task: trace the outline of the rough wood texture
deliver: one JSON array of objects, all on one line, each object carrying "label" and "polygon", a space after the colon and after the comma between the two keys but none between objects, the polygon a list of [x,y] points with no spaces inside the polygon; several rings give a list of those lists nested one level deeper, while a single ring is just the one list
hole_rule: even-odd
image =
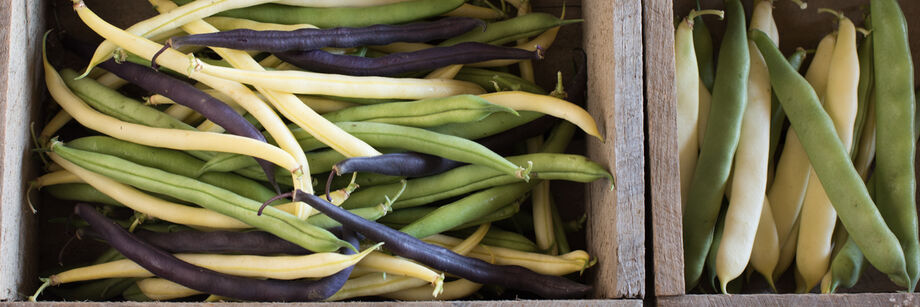
[{"label": "rough wood texture", "polygon": [[650,168],[650,190],[652,222],[654,226],[652,230],[654,262],[653,268],[656,296],[679,295],[684,293],[682,227],[677,136],[676,88],[675,83],[674,33],[671,14],[672,6],[671,1],[654,0],[644,0],[644,34],[646,50],[646,84],[649,148],[648,153]]},{"label": "rough wood texture", "polygon": [[[525,300],[503,301],[453,301],[439,302],[435,301],[427,302],[349,302],[348,306],[403,306],[414,307],[443,306],[447,305],[459,307],[469,306],[488,307],[538,306],[589,306],[630,307],[642,307],[642,300],[635,299],[633,300],[561,300],[545,301]],[[244,304],[236,303],[164,303],[146,302],[142,303],[126,302],[119,302],[119,306],[135,307],[164,306],[190,307],[195,306],[254,306],[258,307],[287,306],[328,306],[328,303],[293,303],[289,304],[269,303]],[[37,306],[44,307],[71,306],[78,307],[103,307],[112,306],[112,303],[90,302],[82,302],[78,303],[70,302],[56,302],[28,303],[20,302],[9,305],[15,307]]]},{"label": "rough wood texture", "polygon": [[749,295],[687,295],[671,297],[658,297],[658,305],[662,307],[677,306],[711,307],[730,306],[783,306],[787,307],[804,306],[920,306],[920,294],[894,293],[868,293],[864,294],[835,294],[831,295],[819,294],[771,294]]},{"label": "rough wood texture", "polygon": [[604,145],[593,139],[589,140],[588,155],[595,161],[599,161],[612,172],[616,181],[616,190],[610,191],[607,182],[596,182],[590,185],[588,196],[588,232],[589,252],[599,258],[595,281],[596,289],[595,297],[604,298],[631,297],[642,297],[644,293],[645,268],[644,215],[644,159],[642,101],[642,83],[641,4],[639,0],[617,1],[585,0],[583,13],[586,21],[584,37],[589,69],[588,106],[606,139]]},{"label": "rough wood texture", "polygon": [[0,75],[0,143],[3,147],[0,151],[0,170],[0,204],[4,205],[0,213],[0,252],[0,294],[0,300],[14,299],[34,287],[36,270],[31,258],[22,256],[33,254],[36,246],[35,241],[29,235],[35,233],[35,219],[26,205],[26,180],[33,172],[29,142],[29,123],[34,114],[41,96],[39,61],[40,38],[43,27],[44,6],[25,0],[0,0]]}]

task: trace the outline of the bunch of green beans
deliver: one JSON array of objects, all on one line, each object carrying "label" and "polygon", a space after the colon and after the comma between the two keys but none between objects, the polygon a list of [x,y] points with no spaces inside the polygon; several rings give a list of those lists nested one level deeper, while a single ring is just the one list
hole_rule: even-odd
[{"label": "bunch of green beans", "polygon": [[[835,31],[824,37],[820,44],[800,46],[794,53],[783,56],[778,45],[784,42],[772,16],[767,23],[757,20],[760,12],[788,16],[791,5],[776,5],[770,1],[755,1],[750,25],[746,23],[741,1],[724,0],[726,29],[719,49],[714,51],[710,19],[691,18],[692,31],[677,29],[678,41],[691,44],[696,75],[678,75],[678,85],[699,85],[678,95],[698,95],[700,104],[691,118],[699,117],[699,158],[691,168],[693,180],[685,194],[683,213],[685,276],[688,293],[720,292],[724,293],[757,292],[789,288],[793,281],[797,292],[833,293],[845,288],[860,289],[860,276],[869,264],[898,287],[889,290],[913,292],[920,277],[920,241],[918,237],[916,157],[918,115],[912,57],[908,36],[908,25],[901,8],[906,3],[893,0],[873,0],[864,9],[867,17],[862,29],[847,18],[853,11],[834,11],[843,7],[817,8],[816,12],[836,16]],[[767,159],[758,162],[768,167],[764,185],[751,186],[743,177],[749,170],[738,168],[744,144],[747,129],[769,129]],[[736,196],[750,194],[766,194],[760,211],[734,212]],[[748,121],[753,102],[772,98],[770,118]],[[766,284],[726,273],[730,268],[753,268]],[[687,56],[677,50],[678,67],[687,67]],[[772,97],[757,95],[764,85],[772,91]],[[758,83],[760,72],[767,73],[767,83]],[[808,73],[798,73],[803,62]],[[708,9],[697,1],[696,10]],[[729,227],[731,223],[756,226]],[[813,55],[804,49],[818,47]]]},{"label": "bunch of green beans", "polygon": [[[89,64],[90,70],[118,48],[119,60],[163,67],[162,72],[178,77],[222,102],[263,133],[267,143],[228,134],[210,119],[159,94],[121,89],[127,82],[94,69],[83,75],[56,62],[66,50],[45,48],[45,79],[49,92],[62,109],[42,130],[35,144],[48,172],[31,185],[48,196],[38,210],[89,202],[118,226],[132,232],[138,228],[177,236],[176,243],[189,241],[184,235],[198,230],[227,237],[216,250],[234,251],[234,244],[253,246],[290,246],[299,253],[311,253],[309,262],[285,270],[337,270],[316,281],[326,295],[309,299],[323,300],[357,296],[397,297],[403,300],[453,299],[474,294],[468,280],[444,283],[444,274],[410,260],[359,248],[383,244],[376,242],[349,243],[348,227],[296,200],[277,195],[294,190],[320,193],[352,214],[485,261],[503,265],[516,265],[540,274],[569,275],[588,269],[598,261],[566,238],[579,235],[584,214],[549,202],[549,218],[536,219],[530,195],[538,183],[560,180],[586,183],[601,180],[614,187],[613,177],[601,162],[565,152],[572,140],[586,137],[575,130],[581,128],[602,141],[604,136],[577,98],[568,103],[558,97],[583,97],[586,84],[583,66],[564,88],[561,72],[552,96],[535,82],[531,60],[507,60],[450,66],[407,74],[398,78],[325,75],[296,69],[271,54],[212,47],[185,54],[161,46],[169,35],[206,33],[217,30],[207,21],[220,21],[219,27],[271,29],[352,27],[357,34],[367,25],[403,24],[449,16],[480,18],[488,25],[458,36],[426,42],[330,49],[325,51],[352,56],[377,56],[408,48],[422,49],[471,41],[534,50],[525,43],[532,39],[548,49],[560,27],[582,21],[530,11],[531,3],[517,0],[502,8],[435,0],[294,0],[268,4],[263,0],[148,0],[162,13],[124,29],[116,28],[81,1],[75,1],[76,15],[106,40]],[[30,299],[97,300],[197,300],[194,280],[231,275],[265,264],[257,261],[275,257],[280,264],[300,256],[291,251],[272,256],[238,255],[240,271],[229,271],[217,264],[230,256],[203,251],[180,254],[165,263],[199,258],[211,275],[152,278],[140,277],[163,268],[150,268],[130,252],[82,250],[94,244],[79,243],[61,253],[102,254],[93,266],[55,271]],[[409,152],[460,162],[455,168],[412,179],[363,171],[331,178],[335,165],[349,158]],[[306,95],[294,85],[282,88],[283,81],[259,84],[259,80],[240,80],[208,70],[212,68],[246,70],[280,80],[299,73],[297,84],[324,82],[331,88],[343,84],[370,91],[322,91]],[[78,220],[51,216],[50,221],[77,228],[82,237],[106,237],[128,242],[141,239],[100,232],[97,217]],[[561,118],[554,130],[525,131],[525,125],[547,115]],[[549,249],[538,245],[534,228],[548,229],[555,242]],[[402,287],[361,275],[376,272],[400,276]],[[255,158],[275,163],[274,187]],[[91,281],[74,287],[58,287],[62,276]],[[277,280],[260,280],[258,286],[277,285],[279,293],[292,288]],[[510,141],[499,150],[489,147],[506,134]],[[169,252],[143,255],[160,262]],[[192,59],[193,67],[186,69],[179,59]],[[519,289],[524,292],[555,293],[544,289]],[[343,260],[354,261],[353,269],[343,269]],[[394,167],[413,167],[410,160]],[[419,291],[419,286],[432,287],[434,291]],[[248,235],[234,242],[233,235]],[[493,136],[492,143],[478,141]]]}]

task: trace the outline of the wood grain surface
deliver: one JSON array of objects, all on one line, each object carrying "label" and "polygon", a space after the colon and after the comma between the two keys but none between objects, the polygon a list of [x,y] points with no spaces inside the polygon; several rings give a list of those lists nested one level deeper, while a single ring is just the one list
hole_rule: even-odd
[{"label": "wood grain surface", "polygon": [[29,134],[29,124],[35,116],[43,94],[39,62],[40,38],[43,30],[44,6],[25,0],[0,0],[0,76],[0,145],[0,164],[0,203],[3,207],[0,211],[0,300],[15,299],[34,288],[37,281],[35,277],[37,273],[34,257],[23,257],[35,254],[37,244],[33,236],[36,232],[35,217],[25,203],[27,179],[35,176],[35,168],[33,164]]},{"label": "wood grain surface", "polygon": [[588,107],[606,139],[604,144],[598,144],[597,140],[589,140],[588,155],[595,161],[599,161],[612,172],[616,181],[616,189],[610,192],[608,183],[600,182],[591,183],[588,195],[588,232],[589,252],[599,257],[596,279],[596,297],[603,298],[626,297],[642,297],[645,292],[644,163],[643,113],[642,108],[643,94],[641,90],[643,80],[641,26],[641,2],[637,0],[620,1],[586,0],[584,4],[585,31],[584,40],[589,64]]},{"label": "wood grain surface", "polygon": [[646,94],[648,98],[646,109],[648,120],[648,157],[650,166],[649,183],[649,195],[651,202],[652,238],[654,283],[656,296],[684,294],[682,230],[680,191],[679,157],[677,141],[677,125],[674,45],[674,31],[671,15],[671,1],[653,0],[644,0],[644,33],[646,48]]}]

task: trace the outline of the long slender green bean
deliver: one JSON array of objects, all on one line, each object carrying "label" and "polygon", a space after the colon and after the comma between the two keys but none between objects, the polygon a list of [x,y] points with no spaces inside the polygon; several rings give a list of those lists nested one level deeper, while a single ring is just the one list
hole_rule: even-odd
[{"label": "long slender green bean", "polygon": [[399,230],[417,238],[421,238],[440,233],[486,215],[523,197],[539,180],[533,180],[527,183],[517,183],[495,187],[478,192],[441,207],[410,224]]},{"label": "long slender green bean", "polygon": [[[245,197],[262,202],[274,197],[276,193],[259,183],[235,174],[210,172],[199,175],[198,170],[202,168],[203,162],[182,152],[170,149],[146,146],[125,141],[105,136],[90,136],[70,141],[68,146],[78,149],[116,156],[138,164],[156,168],[172,173],[197,179],[201,181],[233,192]],[[288,183],[290,180],[290,174],[284,171],[279,172],[288,174]]]},{"label": "long slender green bean", "polygon": [[764,57],[770,71],[771,83],[791,122],[827,194],[843,223],[868,260],[880,271],[888,275],[896,284],[907,285],[911,279],[907,275],[904,253],[894,234],[886,225],[849,158],[847,150],[837,136],[833,123],[822,107],[814,90],[783,58],[780,52],[764,33],[754,30],[751,37]]},{"label": "long slender green bean", "polygon": [[501,44],[514,41],[518,39],[537,35],[551,28],[568,24],[583,22],[579,19],[563,20],[551,15],[544,13],[531,13],[506,20],[492,23],[487,26],[486,30],[476,29],[459,36],[444,41],[438,46],[450,46],[465,42],[476,42],[496,44]]},{"label": "long slender green bean", "polygon": [[171,195],[182,200],[191,202],[244,222],[257,228],[265,230],[314,252],[330,252],[342,247],[351,246],[348,242],[338,239],[331,233],[308,223],[292,215],[271,206],[265,208],[262,215],[255,215],[262,203],[237,195],[229,191],[186,177],[166,172],[161,170],[140,165],[117,157],[69,148],[58,141],[53,141],[50,147],[53,153],[86,169],[111,178],[117,181],[137,187],[151,192]]},{"label": "long slender green bean", "polygon": [[[490,187],[518,182],[520,180],[483,166],[469,165],[456,168],[438,175],[408,180],[406,190],[398,200],[393,204],[394,209],[418,206],[455,196]],[[534,167],[532,171],[534,178],[546,180],[565,180],[581,182],[590,182],[598,179],[605,178],[612,181],[612,176],[598,164],[577,155],[539,153],[510,157],[506,158],[514,163],[533,161]],[[374,205],[384,200],[382,195],[392,195],[401,188],[401,184],[389,184],[360,189],[354,193],[342,204],[342,208],[355,208]]]},{"label": "long slender green bean", "polygon": [[478,121],[493,113],[502,112],[517,114],[513,109],[491,103],[484,99],[474,95],[459,95],[450,97],[426,99],[414,101],[399,102],[351,107],[342,110],[324,114],[323,117],[333,122],[347,122],[352,121],[375,122],[414,127],[432,127],[452,123],[461,123]]},{"label": "long slender green bean", "polygon": [[896,0],[875,0],[870,3],[872,25],[874,70],[876,82],[876,170],[879,184],[877,188],[877,206],[883,217],[899,240],[905,256],[908,277],[907,290],[912,292],[920,276],[920,238],[918,238],[918,219],[916,211],[916,180],[914,174],[914,118],[915,113],[914,78],[912,60],[907,31],[907,23]]},{"label": "long slender green bean", "polygon": [[[455,9],[464,3],[464,0],[415,0],[368,7],[331,7],[327,8],[297,7],[278,4],[263,4],[246,8],[224,11],[216,15],[221,16],[249,19],[262,22],[285,24],[298,24],[307,23],[320,28],[341,27],[360,27],[378,24],[399,24],[441,15]],[[194,0],[172,0],[181,6]]]},{"label": "long slender green bean", "polygon": [[747,82],[750,66],[744,10],[739,0],[725,0],[726,32],[721,45],[710,110],[710,114],[695,173],[691,182],[686,209],[683,216],[683,233],[686,288],[693,288],[699,280],[712,239],[714,226],[719,212],[719,208],[730,171],[735,150],[739,142],[742,114],[746,105]]},{"label": "long slender green bean", "polygon": [[[711,91],[713,88],[715,70],[712,38],[708,27],[701,16],[694,18],[694,26],[692,31],[694,47],[696,53],[697,63],[701,81],[706,88]],[[697,10],[703,10],[697,0]]]}]

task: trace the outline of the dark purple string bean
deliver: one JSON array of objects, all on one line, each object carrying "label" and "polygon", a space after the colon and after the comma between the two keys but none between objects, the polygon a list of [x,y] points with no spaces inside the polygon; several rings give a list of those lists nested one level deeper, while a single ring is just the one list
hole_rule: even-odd
[{"label": "dark purple string bean", "polygon": [[[139,239],[98,213],[92,206],[85,204],[77,204],[74,212],[88,222],[111,245],[129,259],[137,263],[155,275],[199,291],[238,299],[256,301],[317,301],[327,298],[339,290],[350,273],[350,267],[335,274],[316,281],[308,280],[298,280],[290,281],[253,279],[224,274],[190,264],[174,256]],[[357,248],[357,239],[346,230],[346,240]],[[343,253],[351,253],[350,249],[344,249]]]},{"label": "dark purple string bean", "polygon": [[373,241],[384,242],[387,249],[400,256],[412,259],[439,270],[479,283],[497,285],[531,292],[546,298],[576,298],[585,296],[592,290],[591,286],[580,284],[560,276],[543,275],[519,266],[494,265],[478,259],[461,256],[445,248],[423,242],[411,236],[375,222],[369,221],[348,212],[316,196],[297,190],[285,196],[297,193],[295,198],[304,201],[326,215],[361,234]]},{"label": "dark purple string bean", "polygon": [[200,253],[223,254],[269,255],[282,254],[289,254],[298,255],[311,253],[304,248],[289,242],[267,232],[259,231],[236,232],[232,231],[219,231],[205,232],[192,230],[168,233],[163,233],[139,229],[133,233],[139,238],[156,247],[172,253]]},{"label": "dark purple string bean", "polygon": [[435,47],[412,52],[394,53],[381,57],[373,58],[345,55],[337,55],[319,49],[300,51],[291,51],[275,53],[278,58],[303,69],[316,72],[342,74],[360,76],[390,76],[408,72],[429,70],[455,64],[467,64],[499,59],[543,59],[543,52],[539,47],[535,52],[517,48],[497,46],[481,43],[470,42],[458,44],[448,47]]},{"label": "dark purple string bean", "polygon": [[369,45],[383,45],[395,42],[422,42],[453,37],[467,32],[478,26],[485,29],[486,23],[479,19],[463,17],[449,17],[430,22],[420,22],[403,25],[374,25],[360,28],[342,27],[326,29],[302,29],[291,31],[258,31],[246,29],[240,29],[213,33],[189,35],[171,38],[168,43],[175,48],[191,45],[220,47],[244,50],[257,50],[275,53],[279,52],[299,50],[311,50],[327,47],[348,48]]}]

